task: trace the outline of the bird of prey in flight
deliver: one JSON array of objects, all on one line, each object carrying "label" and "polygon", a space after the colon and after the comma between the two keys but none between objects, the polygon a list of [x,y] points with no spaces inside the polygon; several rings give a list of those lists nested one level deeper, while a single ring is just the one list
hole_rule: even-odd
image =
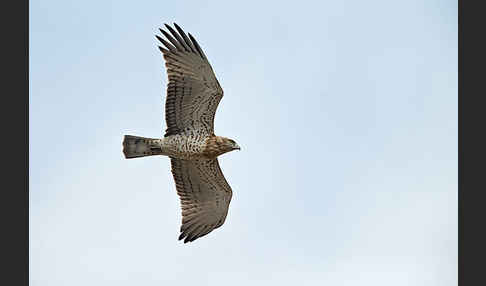
[{"label": "bird of prey in flight", "polygon": [[205,235],[224,224],[232,196],[232,190],[225,178],[219,165],[217,157],[223,154],[240,148],[234,140],[214,135],[214,118],[217,107],[223,96],[223,91],[206,56],[198,43],[190,33],[188,35],[174,22],[175,30],[165,23],[167,30],[159,29],[166,39],[156,36],[163,46],[158,46],[164,58],[168,76],[167,95],[165,105],[165,118],[167,126],[164,137],[160,139],[148,138],[130,135],[125,135],[123,142],[123,153],[127,159],[156,155],[170,156],[171,168],[182,211],[182,222],[179,239],[187,243]]}]

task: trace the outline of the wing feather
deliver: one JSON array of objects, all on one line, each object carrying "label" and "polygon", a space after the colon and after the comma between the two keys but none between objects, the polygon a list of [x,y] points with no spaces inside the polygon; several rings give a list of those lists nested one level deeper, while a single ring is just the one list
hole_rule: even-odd
[{"label": "wing feather", "polygon": [[190,52],[192,51],[190,49],[185,42],[177,32],[176,33],[174,29],[167,24],[165,24],[165,26],[170,32],[177,40],[178,42],[183,48],[181,51],[185,51]]},{"label": "wing feather", "polygon": [[171,158],[171,166],[177,192],[180,198],[182,213],[182,224],[180,230],[179,240],[184,239],[184,243],[192,241],[209,233],[223,224],[226,218],[232,195],[232,191],[221,170],[217,159],[199,160],[186,160]]},{"label": "wing feather", "polygon": [[179,33],[182,37],[187,46],[190,48],[191,52],[196,53],[196,50],[194,46],[188,38],[183,30],[175,23],[174,24],[174,25]]},{"label": "wing feather", "polygon": [[177,53],[177,48],[173,46],[173,45],[169,43],[165,40],[157,35],[156,34],[156,38],[164,44],[164,46],[166,46],[170,51],[175,53],[176,51]]},{"label": "wing feather", "polygon": [[177,50],[181,52],[185,51],[185,48],[182,47],[180,43],[176,40],[169,34],[165,31],[161,29],[159,29],[167,39],[171,42],[173,46],[177,48]]},{"label": "wing feather", "polygon": [[190,33],[188,37],[185,33],[178,25],[174,23],[176,30],[165,24],[170,33],[160,29],[162,33],[168,41],[159,36],[155,36],[166,48],[159,46],[164,58],[169,81],[167,87],[167,95],[165,107],[165,114],[167,126],[165,136],[183,133],[188,134],[210,135],[214,133],[214,119],[216,110],[220,101],[223,96],[223,91],[205,55],[200,46]]},{"label": "wing feather", "polygon": [[206,59],[206,57],[204,53],[198,43],[193,36],[189,33],[188,32],[189,37],[198,51],[201,57],[205,59]]}]

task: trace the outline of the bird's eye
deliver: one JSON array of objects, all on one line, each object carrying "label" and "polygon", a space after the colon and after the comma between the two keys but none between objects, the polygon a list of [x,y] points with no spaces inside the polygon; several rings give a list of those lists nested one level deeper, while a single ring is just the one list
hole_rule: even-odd
[{"label": "bird's eye", "polygon": [[231,139],[230,139],[228,140],[233,144],[237,143],[233,140]]}]

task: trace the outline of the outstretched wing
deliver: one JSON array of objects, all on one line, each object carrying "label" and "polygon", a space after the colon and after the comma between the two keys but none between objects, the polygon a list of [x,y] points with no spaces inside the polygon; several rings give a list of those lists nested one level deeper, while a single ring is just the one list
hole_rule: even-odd
[{"label": "outstretched wing", "polygon": [[201,160],[186,160],[171,158],[172,173],[175,181],[177,192],[180,198],[182,211],[182,224],[181,226],[179,240],[184,239],[184,243],[194,240],[207,234],[213,230],[219,227],[224,223],[228,210],[232,195],[232,190],[223,175],[217,159]]},{"label": "outstretched wing", "polygon": [[160,28],[160,30],[168,41],[156,35],[158,40],[162,42],[167,49],[159,46],[165,60],[169,80],[167,90],[166,106],[165,107],[167,128],[165,136],[182,133],[190,134],[190,133],[210,135],[214,133],[214,118],[217,107],[223,95],[223,91],[204,53],[198,43],[189,32],[189,39],[182,29],[178,25],[173,23],[178,32],[165,23],[165,27],[169,30],[170,34]]}]

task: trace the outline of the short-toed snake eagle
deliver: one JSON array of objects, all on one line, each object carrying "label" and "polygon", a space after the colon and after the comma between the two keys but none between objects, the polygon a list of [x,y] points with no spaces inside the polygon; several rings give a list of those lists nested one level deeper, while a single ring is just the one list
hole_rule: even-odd
[{"label": "short-toed snake eagle", "polygon": [[170,156],[172,173],[181,204],[182,212],[182,224],[180,230],[179,240],[184,239],[184,243],[192,241],[207,234],[222,225],[225,221],[232,196],[232,190],[222,173],[217,156],[240,148],[236,142],[231,139],[214,135],[214,118],[217,107],[223,96],[223,91],[204,52],[191,34],[187,34],[175,23],[176,32],[170,25],[164,24],[168,31],[160,30],[167,40],[157,36],[156,37],[166,48],[158,46],[165,60],[168,77],[167,96],[165,106],[165,116],[167,128],[163,139],[157,139],[128,135],[124,135],[123,152],[127,159],[156,155]]}]

